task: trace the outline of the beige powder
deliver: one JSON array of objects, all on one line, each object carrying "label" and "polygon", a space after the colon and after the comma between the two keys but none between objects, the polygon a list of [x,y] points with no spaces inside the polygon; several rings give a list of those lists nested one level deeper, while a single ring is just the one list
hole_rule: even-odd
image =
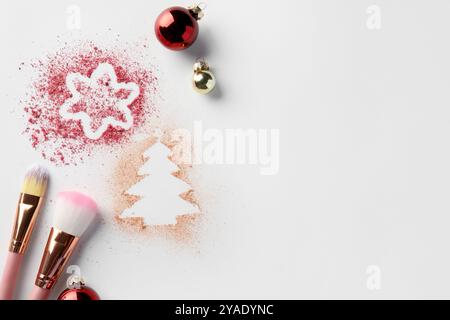
[{"label": "beige powder", "polygon": [[[143,153],[153,145],[157,141],[157,137],[151,137],[143,141],[138,142],[124,150],[113,172],[113,183],[115,220],[121,228],[128,232],[140,233],[151,236],[158,236],[173,239],[177,241],[190,242],[194,240],[202,220],[201,208],[199,200],[194,190],[192,189],[180,195],[181,198],[195,205],[199,208],[199,213],[193,214],[181,215],[177,217],[177,223],[173,225],[145,225],[143,217],[121,217],[120,214],[126,209],[132,206],[141,197],[129,195],[125,191],[145,177],[137,174],[140,167],[148,160],[144,158]],[[181,164],[175,156],[168,157],[181,169],[171,174],[192,186],[188,173],[190,165]],[[177,146],[170,138],[170,130],[164,130],[160,141],[172,150]]]}]

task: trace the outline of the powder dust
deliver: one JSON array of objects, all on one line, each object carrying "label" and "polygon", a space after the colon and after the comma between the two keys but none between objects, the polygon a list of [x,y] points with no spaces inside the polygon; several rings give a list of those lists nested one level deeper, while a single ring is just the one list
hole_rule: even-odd
[{"label": "powder dust", "polygon": [[[118,162],[113,174],[112,185],[115,187],[113,191],[115,195],[113,208],[115,213],[114,218],[118,225],[124,230],[130,232],[136,232],[151,236],[163,237],[185,243],[190,243],[194,242],[203,218],[201,211],[200,202],[193,188],[180,195],[181,198],[193,204],[199,208],[199,213],[193,214],[179,215],[176,219],[176,224],[170,225],[145,225],[143,217],[122,217],[121,214],[124,210],[132,206],[140,197],[127,194],[126,191],[145,177],[137,174],[139,168],[144,164],[146,160],[143,155],[144,152],[157,142],[157,138],[153,136],[127,148]],[[180,169],[172,174],[192,186],[192,184],[188,177],[188,171],[191,166],[183,163],[173,155],[168,158],[175,163]],[[171,139],[170,130],[165,130],[160,141],[172,150],[177,146]]]},{"label": "powder dust", "polygon": [[[52,162],[56,165],[75,165],[102,148],[109,147],[115,148],[129,142],[132,135],[139,131],[156,112],[154,98],[158,91],[157,86],[157,78],[151,66],[146,61],[145,55],[139,54],[136,48],[126,50],[120,47],[108,46],[101,47],[91,41],[79,41],[69,45],[67,44],[55,52],[50,53],[46,56],[31,62],[29,66],[34,77],[21,103],[23,107],[26,124],[24,132],[28,137],[33,148],[40,152],[43,158]],[[133,82],[139,86],[140,94],[129,106],[133,119],[132,128],[128,130],[118,127],[109,126],[105,133],[97,140],[87,138],[79,120],[72,120],[62,119],[59,113],[59,108],[72,96],[66,85],[66,76],[71,73],[79,73],[86,77],[90,77],[92,73],[101,63],[106,63],[112,66],[119,82]],[[105,112],[105,104],[100,101],[93,100],[93,109]]]}]

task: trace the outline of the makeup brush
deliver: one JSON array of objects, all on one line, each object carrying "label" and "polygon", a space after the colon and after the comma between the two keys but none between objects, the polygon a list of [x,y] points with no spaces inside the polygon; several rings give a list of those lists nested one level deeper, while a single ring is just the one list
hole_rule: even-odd
[{"label": "makeup brush", "polygon": [[43,300],[47,299],[51,291],[64,269],[80,238],[94,219],[98,211],[96,203],[89,197],[83,194],[76,192],[63,192],[58,195],[55,205],[53,226],[51,229],[36,278],[34,288],[29,298],[32,300]]},{"label": "makeup brush", "polygon": [[34,165],[27,170],[23,183],[16,210],[12,233],[5,265],[2,278],[0,284],[0,300],[8,300],[12,299],[23,259],[25,253],[29,244],[29,241],[47,189],[49,177],[48,170],[39,165]]}]

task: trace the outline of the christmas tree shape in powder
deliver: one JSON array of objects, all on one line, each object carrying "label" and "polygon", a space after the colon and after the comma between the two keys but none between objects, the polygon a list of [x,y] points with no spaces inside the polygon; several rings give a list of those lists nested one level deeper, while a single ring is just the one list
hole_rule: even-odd
[{"label": "christmas tree shape in powder", "polygon": [[180,197],[181,194],[192,189],[190,185],[174,176],[173,173],[179,170],[178,166],[169,160],[170,149],[159,141],[146,150],[143,154],[146,160],[143,166],[139,169],[138,175],[145,177],[129,189],[126,194],[133,195],[141,198],[129,208],[123,211],[121,217],[125,218],[138,217],[143,217],[145,225],[167,225],[176,224],[176,217],[181,215],[198,213],[199,210],[194,205]]}]

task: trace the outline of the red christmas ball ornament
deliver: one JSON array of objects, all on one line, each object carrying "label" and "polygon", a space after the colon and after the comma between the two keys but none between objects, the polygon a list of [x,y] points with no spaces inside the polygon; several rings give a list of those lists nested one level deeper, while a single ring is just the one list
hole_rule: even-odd
[{"label": "red christmas ball ornament", "polygon": [[72,279],[68,279],[68,288],[63,291],[58,297],[57,300],[100,300],[99,295],[91,288],[86,286],[84,280],[77,277]]},{"label": "red christmas ball ornament", "polygon": [[82,286],[81,288],[77,289],[76,288],[70,289],[66,289],[58,296],[57,300],[100,300],[100,298],[96,292],[92,289],[88,287]]},{"label": "red christmas ball ornament", "polygon": [[177,6],[166,9],[160,14],[156,20],[154,29],[158,40],[167,48],[173,50],[183,50],[191,46],[195,41],[198,35],[199,31],[198,21],[203,17],[203,12],[200,5],[190,7],[186,8]]}]

